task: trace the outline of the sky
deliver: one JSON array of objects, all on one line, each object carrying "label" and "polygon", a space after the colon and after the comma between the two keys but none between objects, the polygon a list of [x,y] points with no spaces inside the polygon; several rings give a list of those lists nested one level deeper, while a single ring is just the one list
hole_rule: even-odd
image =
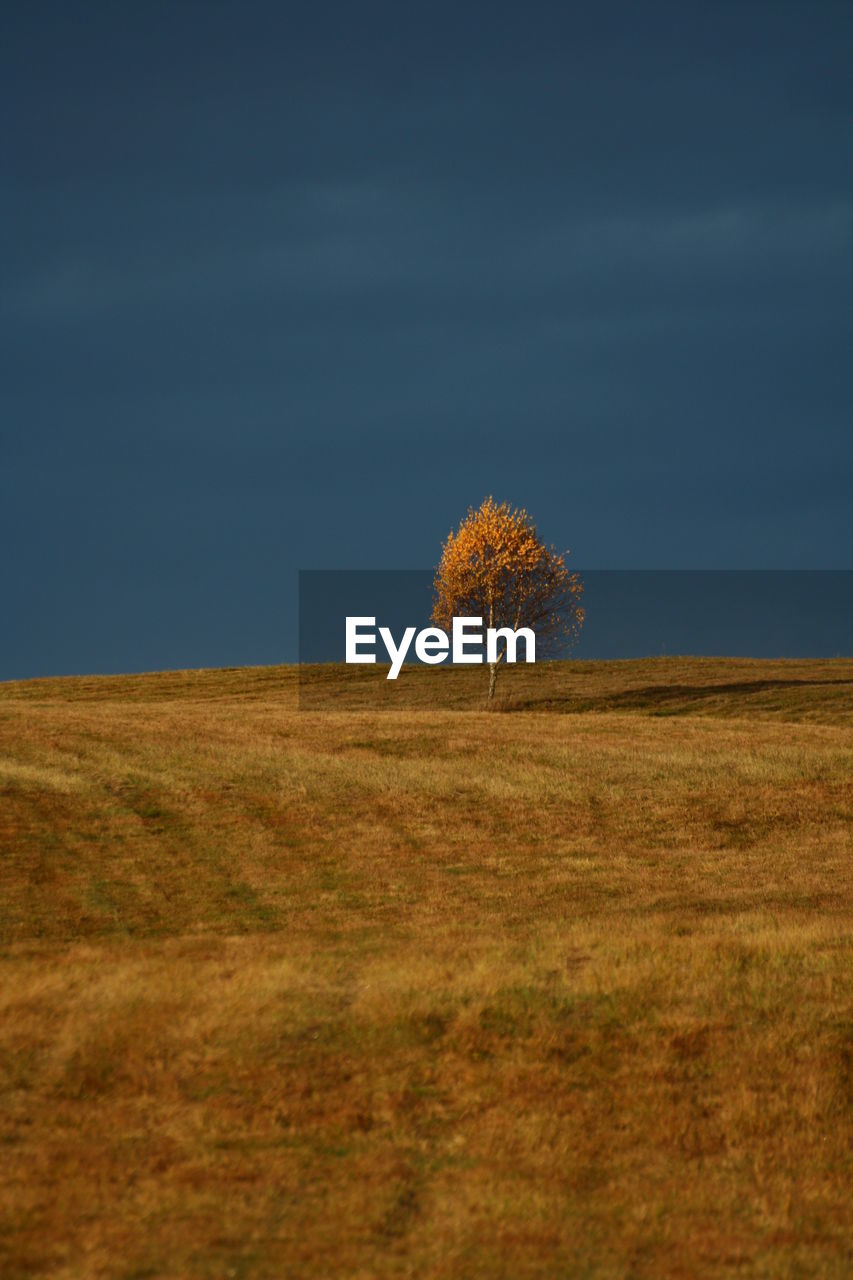
[{"label": "sky", "polygon": [[296,659],[298,569],[418,569],[434,565],[447,530],[487,494],[528,508],[543,535],[582,569],[848,569],[853,567],[853,74],[853,6],[847,0],[511,4],[235,3],[58,4],[11,0],[0,31],[0,533],[4,547],[0,677],[269,663]]}]

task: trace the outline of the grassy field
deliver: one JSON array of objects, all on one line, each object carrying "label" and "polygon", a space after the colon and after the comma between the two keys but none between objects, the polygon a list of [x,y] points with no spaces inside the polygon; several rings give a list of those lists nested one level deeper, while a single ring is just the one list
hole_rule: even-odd
[{"label": "grassy field", "polygon": [[846,1277],[853,1274],[851,920],[853,916],[853,661],[785,662],[659,659],[519,668],[500,677],[501,715],[484,711],[482,671],[411,670],[397,684],[405,710],[390,710],[393,687],[370,673],[354,691],[335,668],[315,673],[327,710],[299,710],[292,667],[0,684],[0,1277],[28,1277],[363,1277]]}]

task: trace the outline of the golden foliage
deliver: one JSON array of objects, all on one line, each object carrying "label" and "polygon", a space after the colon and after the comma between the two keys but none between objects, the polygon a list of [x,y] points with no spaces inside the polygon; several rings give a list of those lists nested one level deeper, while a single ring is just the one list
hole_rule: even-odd
[{"label": "golden foliage", "polygon": [[[490,495],[476,511],[470,507],[456,534],[451,530],[445,543],[435,577],[433,619],[436,625],[449,630],[453,616],[481,616],[488,627],[531,627],[536,634],[537,656],[564,651],[577,637],[584,619],[584,610],[580,602],[584,586],[578,574],[566,568],[564,555],[543,543],[528,512],[505,503],[498,504]],[[499,662],[505,651],[499,651]]]}]

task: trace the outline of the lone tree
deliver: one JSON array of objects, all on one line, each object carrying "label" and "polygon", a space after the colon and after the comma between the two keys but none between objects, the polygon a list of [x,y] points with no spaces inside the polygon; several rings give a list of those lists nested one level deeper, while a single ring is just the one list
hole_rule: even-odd
[{"label": "lone tree", "polygon": [[[577,573],[567,570],[563,556],[541,542],[529,513],[487,497],[477,511],[470,507],[457,532],[449,532],[435,575],[432,619],[436,626],[449,630],[454,616],[481,616],[488,627],[518,629],[523,626],[533,629],[536,639],[537,656],[561,653],[578,635],[585,615],[580,600],[584,586]],[[494,698],[498,667],[506,654],[506,639],[489,665],[488,699]]]}]

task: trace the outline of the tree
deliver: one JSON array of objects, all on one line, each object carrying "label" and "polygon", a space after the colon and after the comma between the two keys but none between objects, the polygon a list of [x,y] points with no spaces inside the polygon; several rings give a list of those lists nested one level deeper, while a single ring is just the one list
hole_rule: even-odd
[{"label": "tree", "polygon": [[[563,556],[541,541],[529,513],[488,497],[476,511],[471,507],[455,533],[451,530],[445,543],[435,575],[432,620],[436,626],[449,630],[454,616],[481,616],[486,627],[532,628],[536,638],[537,657],[562,652],[578,636],[585,614],[580,602],[583,586],[578,574],[567,570]],[[489,663],[488,699],[494,698],[498,667],[506,654],[506,640],[498,647],[496,660]]]}]

